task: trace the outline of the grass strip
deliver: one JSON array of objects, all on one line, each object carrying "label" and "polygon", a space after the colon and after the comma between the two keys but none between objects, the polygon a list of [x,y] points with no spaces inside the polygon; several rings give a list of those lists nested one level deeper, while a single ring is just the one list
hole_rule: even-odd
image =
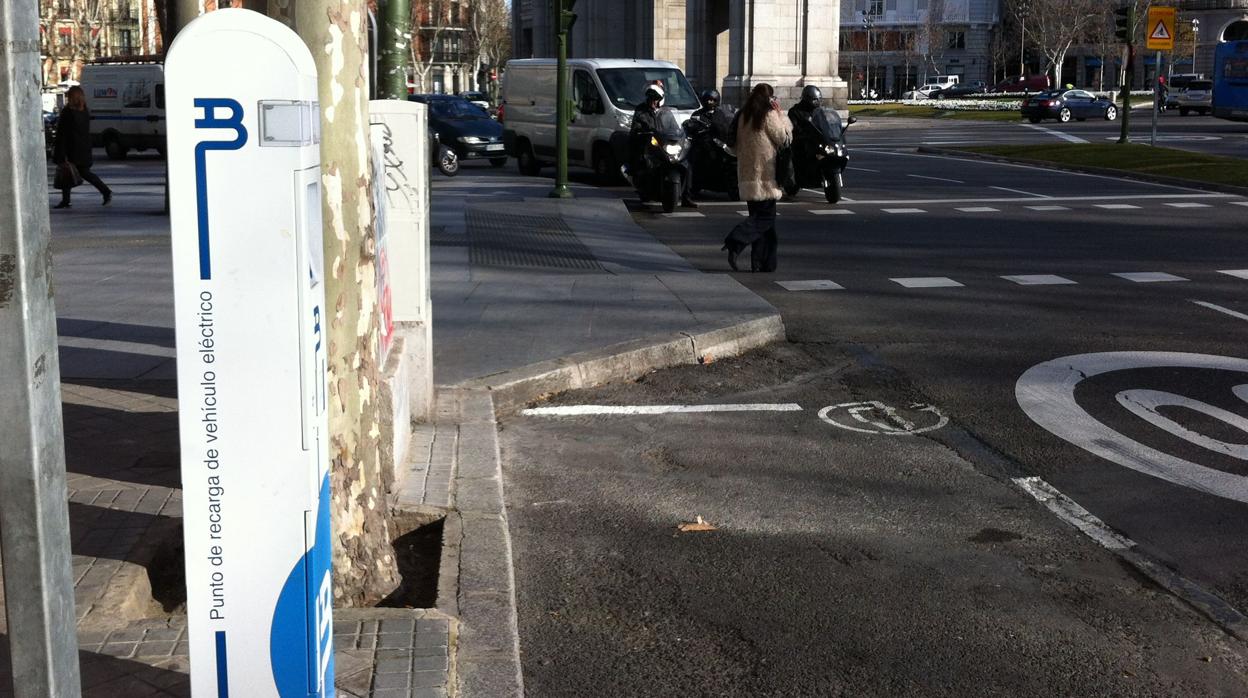
[{"label": "grass strip", "polygon": [[1104,168],[1130,173],[1172,177],[1200,182],[1248,187],[1248,160],[1138,144],[1086,144],[1060,143],[1062,144],[977,146],[958,149],[964,151],[1060,165]]}]

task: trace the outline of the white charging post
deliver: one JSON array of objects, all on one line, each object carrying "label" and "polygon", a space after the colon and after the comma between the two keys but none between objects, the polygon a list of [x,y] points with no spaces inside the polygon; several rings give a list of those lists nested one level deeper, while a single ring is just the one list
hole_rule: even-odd
[{"label": "white charging post", "polygon": [[166,70],[168,137],[188,612],[193,696],[200,697],[333,696],[331,553],[327,446],[323,266],[316,69],[305,43],[289,28],[254,11],[228,8],[203,15],[180,32],[169,53]]}]

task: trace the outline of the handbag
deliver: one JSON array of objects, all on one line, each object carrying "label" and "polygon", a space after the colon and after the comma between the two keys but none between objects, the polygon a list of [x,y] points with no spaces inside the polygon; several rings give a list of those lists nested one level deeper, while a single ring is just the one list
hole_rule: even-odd
[{"label": "handbag", "polygon": [[796,176],[794,167],[792,146],[787,144],[777,150],[776,161],[776,180],[781,189],[789,196],[795,196],[800,190],[796,180]]},{"label": "handbag", "polygon": [[68,161],[63,161],[57,165],[56,173],[54,177],[53,188],[62,190],[74,188],[82,184],[83,180],[76,166],[72,163]]}]

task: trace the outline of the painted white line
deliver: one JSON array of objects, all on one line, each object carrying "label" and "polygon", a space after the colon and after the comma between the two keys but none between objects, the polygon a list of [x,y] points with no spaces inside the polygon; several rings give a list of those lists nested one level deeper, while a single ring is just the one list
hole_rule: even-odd
[{"label": "painted white line", "polygon": [[914,174],[907,174],[908,177],[935,181],[939,181],[960,184],[965,184],[965,181],[947,178],[929,176]]},{"label": "painted white line", "polygon": [[778,281],[777,284],[789,291],[811,291],[834,290],[844,290],[844,287],[830,280],[799,280],[797,281]]},{"label": "painted white line", "polygon": [[811,209],[810,213],[814,215],[853,215],[854,211],[846,209]]},{"label": "painted white line", "polygon": [[698,212],[673,212],[667,213],[659,214],[663,217],[668,218],[706,218],[705,214]]},{"label": "painted white line", "polygon": [[1042,211],[1046,212],[1059,211],[1070,211],[1069,207],[1054,205],[1040,205],[1036,206],[1026,206],[1025,208],[1035,211]]},{"label": "painted white line", "polygon": [[1172,202],[1163,204],[1168,207],[1183,209],[1204,208],[1212,207],[1211,205],[1197,202]]},{"label": "painted white line", "polygon": [[528,416],[571,416],[594,415],[652,415],[686,413],[743,412],[794,412],[803,410],[797,403],[757,404],[669,405],[633,406],[582,405],[533,408],[523,410],[522,414]]},{"label": "painted white line", "polygon": [[1248,201],[1232,201],[1234,202],[1229,202],[1233,205],[1241,206],[1245,206],[1248,207]]},{"label": "painted white line", "polygon": [[1090,142],[1085,139],[1035,124],[1020,124],[1021,126],[1046,133],[1067,142],[1085,144]]},{"label": "painted white line", "polygon": [[1094,207],[1107,210],[1133,210],[1140,209],[1140,207],[1132,204],[1095,204]]},{"label": "painted white line", "polygon": [[990,207],[959,207],[954,210],[969,213],[980,213],[999,212],[1001,209]]},{"label": "painted white line", "polygon": [[1187,281],[1190,279],[1162,272],[1131,272],[1127,273],[1114,273],[1113,275],[1126,280],[1139,283],[1146,283],[1169,282]]},{"label": "painted white line", "polygon": [[875,173],[879,173],[880,170],[858,167],[847,167],[848,170],[867,172]]},{"label": "painted white line", "polygon": [[737,211],[738,216],[747,217],[749,216],[749,211],[747,210],[745,211]]},{"label": "painted white line", "polygon": [[1011,275],[1001,276],[1000,278],[1025,286],[1036,285],[1070,285],[1077,284],[1078,282],[1056,275],[1043,275]]},{"label": "painted white line", "polygon": [[[697,204],[701,207],[740,207],[744,202],[740,201],[720,201],[698,201]],[[801,202],[795,201],[777,201],[778,206],[787,206],[800,205]],[[1222,195],[1229,198],[1233,195]],[[819,191],[818,194],[823,195],[823,191]],[[1172,196],[1171,198],[1177,198]]]},{"label": "painted white line", "polygon": [[881,211],[890,214],[912,214],[925,213],[925,209],[913,208],[882,208]]},{"label": "painted white line", "polygon": [[[1084,196],[1047,196],[1042,198],[996,197],[930,199],[901,199],[863,200],[855,201],[855,205],[884,205],[955,204],[959,203],[972,204],[1014,203],[1055,203],[1090,202],[1112,200],[1116,201],[1169,199],[1228,199],[1233,195],[1216,193],[1193,193],[1187,194],[1092,195]],[[701,205],[713,205],[712,202],[706,202]]]},{"label": "painted white line", "polygon": [[1242,279],[1248,280],[1248,269],[1243,270],[1219,270],[1219,274],[1220,273],[1228,275]]},{"label": "painted white line", "polygon": [[1197,305],[1243,320],[1248,321],[1248,314],[1241,313],[1212,303],[1194,300],[1192,302]]},{"label": "painted white line", "polygon": [[1049,198],[1047,195],[1039,194],[1017,189],[997,186],[988,187],[996,190],[1019,194],[1031,197],[1042,198]]},{"label": "painted white line", "polygon": [[890,280],[906,288],[933,288],[956,287],[963,287],[964,285],[947,277],[904,277],[902,278],[891,278]]},{"label": "painted white line", "polygon": [[1115,532],[1094,515],[1039,477],[1024,477],[1011,480],[1018,486],[1064,521],[1078,529],[1098,543],[1110,550],[1117,551],[1129,550],[1136,545],[1133,541]]}]

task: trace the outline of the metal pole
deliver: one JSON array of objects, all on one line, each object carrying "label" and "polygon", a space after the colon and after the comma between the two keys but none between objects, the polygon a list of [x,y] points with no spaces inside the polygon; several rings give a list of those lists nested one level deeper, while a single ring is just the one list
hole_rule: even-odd
[{"label": "metal pole", "polygon": [[1022,78],[1026,76],[1025,61],[1025,37],[1026,31],[1025,26],[1026,14],[1020,16],[1021,35],[1020,40],[1020,63],[1019,74]]},{"label": "metal pole", "polygon": [[1132,79],[1132,72],[1134,56],[1133,46],[1128,44],[1124,52],[1125,63],[1124,68],[1121,72],[1121,81],[1120,92],[1122,104],[1120,113],[1121,121],[1120,137],[1117,142],[1121,144],[1129,143],[1129,126],[1131,109],[1130,98],[1130,86]]},{"label": "metal pole", "polygon": [[386,0],[382,9],[380,25],[375,31],[378,45],[377,94],[378,99],[389,99],[406,100],[408,95],[407,80],[409,65],[410,47],[412,42],[411,23],[411,6],[409,0]]},{"label": "metal pole", "polygon": [[1160,108],[1161,82],[1162,78],[1161,69],[1162,52],[1157,50],[1156,54],[1153,87],[1153,110],[1151,124],[1151,130],[1150,145],[1155,147],[1157,137],[1158,119]]},{"label": "metal pole", "polygon": [[40,81],[38,0],[7,0],[0,8],[0,134],[0,155],[11,175],[0,179],[0,365],[0,521],[0,535],[14,696],[21,698],[73,697],[81,694],[71,560],[56,324],[52,287],[52,257],[47,201],[47,176],[40,124]]},{"label": "metal pole", "polygon": [[572,198],[572,193],[568,186],[568,154],[567,150],[568,140],[568,125],[570,114],[567,91],[568,83],[567,54],[567,32],[564,25],[563,10],[563,0],[555,0],[554,4],[556,8],[555,21],[557,58],[557,76],[556,97],[557,101],[556,126],[556,176],[555,185],[549,195],[550,198]]}]

